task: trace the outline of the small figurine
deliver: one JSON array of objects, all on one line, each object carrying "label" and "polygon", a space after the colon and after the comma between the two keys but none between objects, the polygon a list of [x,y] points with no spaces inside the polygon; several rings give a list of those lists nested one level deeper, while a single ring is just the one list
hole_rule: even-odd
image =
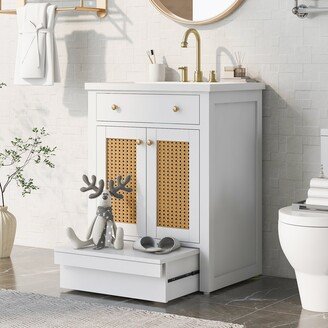
[{"label": "small figurine", "polygon": [[109,182],[109,190],[104,189],[105,185],[104,180],[99,180],[99,187],[96,186],[97,177],[93,175],[90,182],[87,176],[83,174],[83,181],[86,183],[87,187],[82,187],[80,191],[85,192],[92,190],[95,192],[89,195],[90,200],[101,196],[101,200],[97,210],[96,216],[89,228],[87,232],[87,240],[83,241],[78,238],[72,228],[67,228],[67,234],[75,249],[80,249],[91,245],[95,245],[94,248],[98,250],[106,247],[106,238],[108,239],[108,243],[116,248],[121,249],[123,248],[123,231],[119,231],[118,239],[116,243],[115,242],[117,235],[117,227],[112,213],[111,196],[121,199],[125,196],[117,192],[122,191],[130,192],[133,190],[126,186],[131,180],[131,176],[127,176],[125,180],[120,176],[117,177],[117,187],[112,179]]}]

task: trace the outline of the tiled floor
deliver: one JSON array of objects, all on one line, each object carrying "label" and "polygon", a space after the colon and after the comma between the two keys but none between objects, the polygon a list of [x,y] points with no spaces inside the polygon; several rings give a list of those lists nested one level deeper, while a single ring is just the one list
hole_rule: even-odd
[{"label": "tiled floor", "polygon": [[243,324],[248,328],[275,328],[280,327],[289,328],[293,327],[306,328],[317,328],[328,327],[328,314],[323,314],[306,311],[301,308],[297,287],[295,280],[270,277],[261,277],[249,280],[215,292],[208,296],[198,293],[164,304],[87,293],[59,290],[59,267],[53,264],[53,251],[27,247],[15,247],[11,259],[0,259],[0,288],[13,289],[25,292],[34,292],[64,298],[104,303],[104,304],[131,307],[214,320],[218,320]]}]

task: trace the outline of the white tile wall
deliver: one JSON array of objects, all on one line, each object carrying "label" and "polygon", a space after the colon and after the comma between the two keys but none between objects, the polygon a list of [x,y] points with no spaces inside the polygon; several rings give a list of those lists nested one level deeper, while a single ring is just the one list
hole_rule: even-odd
[{"label": "white tile wall", "polygon": [[[147,66],[146,49],[156,49],[158,59],[164,59],[172,69],[167,76],[171,79],[177,78],[176,68],[181,65],[194,66],[194,49],[180,49],[180,40],[186,28],[163,17],[145,0],[110,0],[110,15],[102,21],[91,15],[60,14],[56,28],[62,82],[54,87],[22,87],[12,86],[17,35],[15,17],[2,15],[0,19],[0,79],[8,84],[8,88],[0,90],[0,144],[2,148],[13,135],[27,135],[32,126],[45,126],[51,134],[50,141],[59,147],[55,171],[30,169],[42,189],[30,197],[22,198],[14,186],[10,191],[9,206],[18,218],[17,244],[45,247],[52,247],[65,241],[64,226],[73,225],[82,236],[86,229],[86,196],[80,193],[81,176],[87,169],[86,127],[87,123],[87,97],[83,87],[84,82],[111,81],[144,81],[147,77]],[[205,73],[228,62],[226,52],[242,51],[246,53],[245,61],[251,76],[262,80],[268,85],[264,95],[263,203],[264,255],[264,273],[282,276],[293,276],[292,271],[280,249],[277,233],[277,211],[281,207],[304,198],[309,179],[318,173],[320,164],[319,151],[319,129],[328,126],[328,14],[301,21],[291,14],[292,0],[246,0],[241,8],[231,16],[223,21],[209,26],[200,27],[203,45],[203,66]]]}]

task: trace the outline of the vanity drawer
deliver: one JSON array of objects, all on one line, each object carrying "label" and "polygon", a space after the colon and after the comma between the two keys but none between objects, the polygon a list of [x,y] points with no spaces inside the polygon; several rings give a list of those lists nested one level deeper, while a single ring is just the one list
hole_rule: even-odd
[{"label": "vanity drawer", "polygon": [[157,123],[186,124],[199,124],[199,95],[158,95],[136,94],[97,94],[97,120],[102,121],[134,122]]}]

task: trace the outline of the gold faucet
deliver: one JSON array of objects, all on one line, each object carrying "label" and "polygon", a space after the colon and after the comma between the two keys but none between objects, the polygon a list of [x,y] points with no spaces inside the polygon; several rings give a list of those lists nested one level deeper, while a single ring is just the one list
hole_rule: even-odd
[{"label": "gold faucet", "polygon": [[203,82],[203,74],[201,70],[201,40],[199,32],[195,29],[191,28],[186,31],[183,37],[183,39],[181,43],[181,47],[183,48],[187,48],[188,46],[188,39],[190,34],[194,34],[194,35],[196,39],[196,69],[194,75],[194,82]]}]

